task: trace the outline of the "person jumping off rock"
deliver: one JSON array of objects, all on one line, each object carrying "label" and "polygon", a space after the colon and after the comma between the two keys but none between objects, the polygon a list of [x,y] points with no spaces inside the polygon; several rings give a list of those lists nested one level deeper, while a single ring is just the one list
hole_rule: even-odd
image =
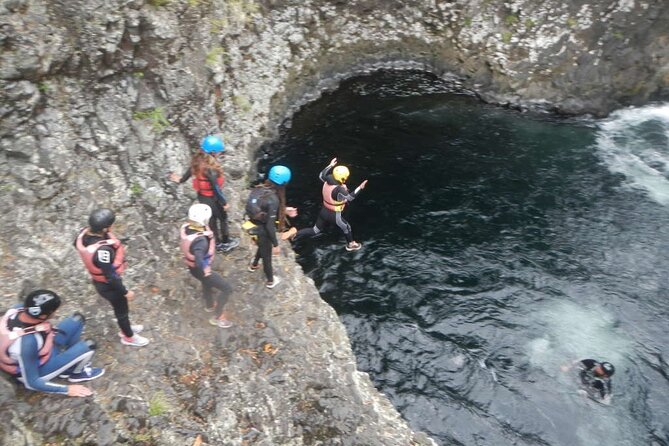
[{"label": "person jumping off rock", "polygon": [[134,298],[135,293],[124,286],[121,276],[127,264],[124,259],[125,249],[120,240],[111,233],[111,228],[115,220],[115,213],[109,208],[98,208],[91,212],[88,220],[89,226],[81,230],[75,240],[74,244],[85,266],[92,278],[92,282],[97,292],[112,305],[118,324],[121,330],[119,334],[121,341],[124,345],[141,347],[149,343],[148,339],[139,335],[143,329],[143,325],[131,325],[129,317],[129,307],[128,302]]},{"label": "person jumping off rock", "polygon": [[94,392],[89,388],[79,384],[64,385],[50,382],[56,378],[63,378],[73,383],[77,383],[96,379],[104,374],[104,369],[90,366],[95,348],[95,342],[80,340],[85,320],[81,314],[77,313],[65,319],[54,328],[49,322],[61,304],[61,298],[53,291],[40,289],[29,293],[22,305],[18,305],[6,312],[0,320],[0,368],[15,378],[30,390],[80,397],[90,396]]},{"label": "person jumping off rock", "polygon": [[350,193],[345,183],[348,178],[350,173],[348,168],[342,165],[336,166],[338,160],[334,157],[326,168],[320,172],[319,177],[323,183],[322,193],[323,201],[323,206],[313,227],[299,230],[293,240],[296,241],[303,237],[313,237],[319,234],[329,225],[335,225],[342,231],[346,238],[346,251],[354,251],[358,250],[362,247],[361,243],[354,241],[351,228],[349,224],[343,217],[343,212],[347,204],[353,201],[356,197],[365,187],[369,180],[364,180],[354,191]]},{"label": "person jumping off rock", "polygon": [[[184,260],[191,275],[201,282],[206,307],[204,311],[215,312],[215,317],[209,320],[210,324],[223,328],[229,328],[234,324],[225,318],[223,311],[226,303],[232,291],[232,287],[217,273],[212,271],[211,266],[216,252],[213,234],[208,225],[212,212],[207,204],[198,203],[190,207],[188,214],[188,222],[180,227],[180,246]],[[212,295],[213,289],[219,290],[215,304]]]},{"label": "person jumping off rock", "polygon": [[189,169],[181,176],[172,172],[169,177],[173,181],[180,184],[192,177],[192,185],[198,195],[198,201],[209,206],[212,210],[211,229],[215,237],[216,249],[223,252],[228,252],[239,246],[239,239],[230,237],[227,211],[230,207],[222,190],[224,179],[223,171],[220,162],[225,151],[224,143],[219,137],[209,135],[203,139],[200,146],[201,150],[193,156]]}]

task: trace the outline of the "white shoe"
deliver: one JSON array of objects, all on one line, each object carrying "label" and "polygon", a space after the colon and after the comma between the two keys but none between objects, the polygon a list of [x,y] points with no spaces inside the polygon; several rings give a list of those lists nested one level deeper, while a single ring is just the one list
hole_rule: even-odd
[{"label": "white shoe", "polygon": [[[131,325],[131,328],[134,334],[138,334],[142,332],[144,330],[144,326],[140,324],[136,324],[138,325]],[[124,337],[125,335],[120,331],[118,334],[119,337]]]},{"label": "white shoe", "polygon": [[281,281],[281,278],[277,276],[274,276],[273,282],[268,282],[266,285],[267,288],[271,289],[278,285]]},{"label": "white shoe", "polygon": [[134,336],[130,338],[126,337],[125,336],[121,337],[121,343],[125,345],[140,347],[147,345],[150,341],[148,339],[137,334],[134,335]]}]

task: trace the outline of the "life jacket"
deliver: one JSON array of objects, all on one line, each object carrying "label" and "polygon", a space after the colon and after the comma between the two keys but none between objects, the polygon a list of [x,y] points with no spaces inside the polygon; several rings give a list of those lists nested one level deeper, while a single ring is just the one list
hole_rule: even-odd
[{"label": "life jacket", "polygon": [[195,257],[190,250],[192,244],[198,237],[207,237],[209,241],[209,247],[208,252],[205,256],[208,266],[212,263],[216,250],[215,240],[212,232],[208,226],[205,226],[205,231],[191,234],[187,234],[186,231],[188,224],[183,224],[180,229],[180,247],[182,251],[184,261],[188,267],[193,268],[197,266],[195,262]]},{"label": "life jacket", "polygon": [[[214,195],[214,188],[210,182],[204,174],[200,174],[193,177],[192,181],[192,185],[196,192],[200,195],[211,197],[215,196]],[[220,175],[216,178],[216,182],[220,189],[224,183],[224,179],[222,175]]]},{"label": "life jacket", "polygon": [[332,194],[333,190],[341,185],[339,184],[331,185],[326,182],[324,182],[322,190],[323,204],[326,208],[336,212],[340,212],[344,210],[346,203],[345,201],[337,201],[332,199]]},{"label": "life jacket", "polygon": [[97,250],[103,246],[111,246],[115,251],[113,266],[116,272],[120,275],[124,272],[126,265],[124,258],[124,248],[120,241],[110,232],[107,233],[108,239],[99,241],[87,246],[83,246],[83,237],[88,232],[88,228],[81,231],[76,240],[76,248],[83,261],[86,268],[91,275],[93,280],[97,282],[108,282],[102,270],[95,265],[93,260]]},{"label": "life jacket", "polygon": [[38,352],[40,365],[44,364],[49,359],[53,346],[53,341],[55,333],[50,323],[46,322],[42,322],[36,325],[24,328],[23,329],[16,327],[10,331],[8,327],[9,320],[24,310],[20,308],[15,308],[9,310],[0,320],[0,369],[15,376],[20,373],[19,365],[16,360],[10,357],[9,352],[10,347],[23,336],[28,334],[41,333],[47,334],[46,335]]}]

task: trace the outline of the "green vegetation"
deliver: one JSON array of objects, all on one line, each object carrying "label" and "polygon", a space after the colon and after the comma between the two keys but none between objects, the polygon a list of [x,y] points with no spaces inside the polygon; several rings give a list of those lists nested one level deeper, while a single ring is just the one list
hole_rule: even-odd
[{"label": "green vegetation", "polygon": [[229,27],[229,23],[228,18],[224,17],[222,18],[214,18],[210,19],[211,28],[211,32],[215,34],[216,34],[224,30]]},{"label": "green vegetation", "polygon": [[168,412],[169,408],[168,404],[165,400],[164,394],[162,392],[158,392],[153,396],[149,402],[148,415],[151,416],[157,416],[162,415]]},{"label": "green vegetation", "polygon": [[148,0],[148,3],[153,6],[158,7],[164,6],[170,3],[170,0]]},{"label": "green vegetation", "polygon": [[616,38],[616,39],[623,40],[625,36],[624,36],[623,32],[619,31],[617,31],[612,33],[612,36]]},{"label": "green vegetation", "polygon": [[529,29],[534,27],[535,26],[535,22],[530,18],[527,18],[524,23],[525,27]]},{"label": "green vegetation", "polygon": [[518,16],[511,14],[512,15],[507,15],[504,20],[504,21],[507,26],[511,26],[515,25],[519,23],[519,19]]},{"label": "green vegetation", "polygon": [[467,27],[471,26],[472,22],[472,18],[470,17],[465,17],[464,20],[464,25]]},{"label": "green vegetation", "polygon": [[513,33],[509,31],[506,31],[502,33],[502,41],[506,44],[510,43]]},{"label": "green vegetation", "polygon": [[142,187],[137,183],[133,183],[130,187],[130,191],[132,196],[136,196],[137,197],[141,196],[142,192]]},{"label": "green vegetation", "polygon": [[222,47],[214,47],[207,53],[205,62],[209,66],[216,65],[222,57],[223,61],[227,58],[227,51]]},{"label": "green vegetation", "polygon": [[37,87],[40,92],[45,93],[45,94],[50,92],[51,91],[51,87],[48,82],[44,81],[43,81],[39,83]]},{"label": "green vegetation", "polygon": [[150,120],[153,128],[156,131],[161,131],[170,126],[170,123],[165,116],[163,107],[158,107],[145,111],[138,111],[133,113],[132,117],[136,120]]},{"label": "green vegetation", "polygon": [[240,95],[232,97],[233,102],[238,109],[244,112],[248,112],[251,108],[251,104],[248,98],[244,96]]},{"label": "green vegetation", "polygon": [[571,28],[575,28],[578,24],[578,21],[574,18],[571,17],[567,19],[567,26]]},{"label": "green vegetation", "polygon": [[260,10],[259,5],[252,1],[248,0],[229,0],[226,4],[229,17],[235,22],[239,24],[246,24],[250,20],[250,16],[256,13]]},{"label": "green vegetation", "polygon": [[137,72],[133,72],[132,76],[137,79],[142,79],[144,76],[144,72],[142,71],[135,71]]}]

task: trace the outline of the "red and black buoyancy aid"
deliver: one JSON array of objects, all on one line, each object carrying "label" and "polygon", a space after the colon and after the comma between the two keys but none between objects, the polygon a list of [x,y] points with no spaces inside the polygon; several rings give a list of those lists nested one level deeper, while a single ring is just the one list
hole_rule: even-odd
[{"label": "red and black buoyancy aid", "polygon": [[195,262],[195,257],[190,250],[192,243],[199,237],[208,237],[209,247],[208,252],[206,255],[206,260],[208,261],[208,265],[211,265],[216,252],[215,241],[213,233],[208,226],[205,226],[205,231],[188,234],[186,233],[186,229],[189,225],[185,224],[180,227],[180,247],[182,251],[184,261],[188,267],[193,268],[197,266]]},{"label": "red and black buoyancy aid", "polygon": [[42,344],[38,352],[40,365],[45,363],[50,357],[53,346],[53,341],[55,333],[50,323],[44,322],[28,327],[22,329],[17,327],[10,331],[8,327],[9,320],[17,316],[24,309],[20,308],[15,308],[9,310],[0,320],[0,369],[15,376],[20,372],[18,363],[14,359],[10,357],[9,350],[13,343],[19,340],[22,336],[30,334],[39,333],[45,334]]},{"label": "red and black buoyancy aid", "polygon": [[[193,177],[192,181],[192,185],[196,192],[200,195],[211,197],[215,196],[214,195],[214,188],[208,179],[204,174],[203,172]],[[216,182],[220,190],[224,183],[224,179],[222,175],[218,175],[216,178]]]},{"label": "red and black buoyancy aid", "polygon": [[332,198],[332,193],[337,187],[342,186],[339,184],[331,185],[324,181],[322,190],[323,204],[326,208],[332,210],[336,212],[340,212],[344,210],[346,203],[345,201],[337,201]]},{"label": "red and black buoyancy aid", "polygon": [[83,261],[86,268],[91,275],[93,280],[97,282],[108,282],[102,270],[94,264],[94,257],[101,246],[110,246],[115,250],[113,265],[116,272],[120,275],[124,272],[126,265],[124,258],[124,254],[125,250],[119,239],[118,239],[110,232],[106,233],[108,238],[86,246],[83,245],[83,238],[88,232],[88,227],[81,231],[76,240],[76,248]]}]

